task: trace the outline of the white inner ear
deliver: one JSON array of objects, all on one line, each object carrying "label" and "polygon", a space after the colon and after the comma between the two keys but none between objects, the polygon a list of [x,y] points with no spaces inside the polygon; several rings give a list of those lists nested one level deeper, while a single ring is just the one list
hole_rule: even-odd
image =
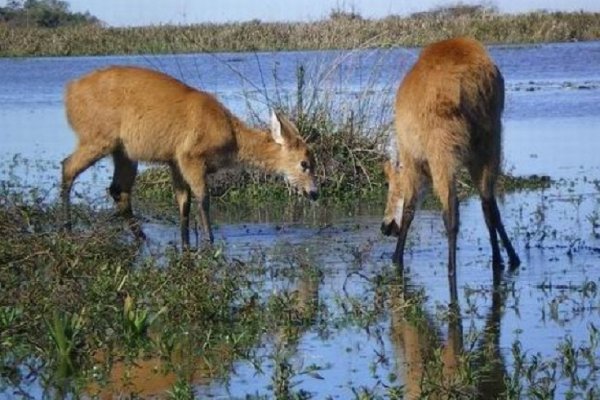
[{"label": "white inner ear", "polygon": [[275,112],[273,111],[272,110],[271,119],[271,133],[273,138],[275,142],[281,145],[282,145],[286,144],[281,131],[282,129],[281,124]]}]

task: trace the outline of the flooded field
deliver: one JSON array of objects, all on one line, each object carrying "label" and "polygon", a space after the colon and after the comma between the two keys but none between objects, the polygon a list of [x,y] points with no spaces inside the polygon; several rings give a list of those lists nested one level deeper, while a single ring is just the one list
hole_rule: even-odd
[{"label": "flooded field", "polygon": [[[43,284],[29,295],[9,286],[0,288],[0,327],[12,335],[0,333],[0,399],[69,397],[98,398],[190,398],[316,398],[348,399],[397,398],[600,398],[600,264],[600,68],[600,42],[529,47],[493,47],[491,51],[507,81],[507,108],[504,120],[504,167],[514,175],[549,175],[553,182],[547,189],[504,194],[499,204],[506,227],[523,264],[494,284],[491,269],[491,250],[478,198],[466,198],[460,205],[461,224],[458,245],[458,314],[448,308],[447,244],[439,211],[419,210],[409,234],[405,276],[397,276],[390,260],[396,242],[378,233],[384,204],[358,204],[338,210],[315,205],[287,208],[282,204],[242,216],[218,202],[213,209],[216,245],[191,272],[172,251],[180,239],[176,219],[142,218],[148,240],[132,253],[124,248],[107,260],[97,259],[97,273],[107,278],[94,284],[93,270],[67,266],[61,282],[48,281],[75,299],[77,290],[64,289],[68,283],[95,293],[93,299],[110,299],[99,288],[112,288],[122,308],[102,312],[124,314],[123,341],[107,344],[95,336],[81,347],[93,352],[92,361],[65,366],[44,350],[45,340],[35,338],[17,345],[17,338],[30,337],[18,321],[28,305],[42,307],[39,319],[57,344],[57,331],[84,332],[95,305],[77,305],[58,298],[51,300],[77,310],[66,322],[35,302],[35,294],[43,295]],[[75,141],[66,123],[61,101],[63,83],[93,68],[118,63],[143,65],[160,69],[213,92],[241,116],[248,112],[247,98],[265,119],[269,93],[293,93],[297,64],[306,64],[310,76],[323,78],[323,90],[337,90],[336,95],[352,97],[369,87],[383,105],[419,50],[372,50],[354,53],[322,52],[130,57],[0,60],[0,180],[4,205],[11,202],[9,194],[20,191],[51,205],[56,195],[60,162],[72,149]],[[91,204],[101,217],[113,206],[105,192],[113,167],[103,161],[82,176],[73,190],[79,204]],[[12,282],[9,274],[32,278],[38,275],[25,267],[31,257],[45,256],[34,251],[1,267],[2,283]],[[141,277],[115,267],[130,256]],[[84,245],[98,231],[91,220],[81,234]],[[196,329],[181,322],[192,317],[209,321]],[[56,245],[62,251],[86,254],[85,247]],[[72,380],[56,379],[57,371],[67,368]],[[108,343],[116,328],[110,326],[101,329]],[[135,355],[116,351],[130,341]],[[229,296],[231,304],[219,309],[217,298]],[[142,317],[142,306],[147,306],[154,323]],[[29,301],[19,307],[7,293]],[[137,304],[127,300],[146,292]],[[147,325],[143,333],[136,321]]]}]

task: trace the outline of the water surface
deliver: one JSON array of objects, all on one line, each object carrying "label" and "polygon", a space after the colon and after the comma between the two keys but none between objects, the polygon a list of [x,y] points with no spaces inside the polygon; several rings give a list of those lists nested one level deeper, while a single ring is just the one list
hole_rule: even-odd
[{"label": "water surface", "polygon": [[[462,202],[458,258],[458,280],[462,335],[477,334],[492,319],[498,326],[498,351],[507,372],[515,366],[511,350],[517,340],[528,354],[556,357],[558,345],[568,336],[581,346],[589,342],[589,326],[600,324],[598,297],[581,293],[588,283],[599,284],[599,233],[593,222],[600,214],[600,165],[598,161],[600,122],[600,42],[518,46],[500,46],[489,49],[506,77],[507,103],[504,119],[504,167],[517,175],[549,175],[555,182],[549,189],[508,194],[501,198],[501,211],[509,233],[523,262],[521,268],[503,278],[507,293],[500,301],[492,293],[489,243],[479,203],[475,197]],[[244,117],[255,109],[266,119],[268,105],[277,92],[294,102],[297,66],[305,66],[312,85],[319,87],[321,95],[354,97],[368,90],[385,105],[418,53],[418,48],[350,52],[294,52],[243,54],[203,54],[163,56],[0,59],[0,180],[21,179],[27,186],[50,189],[58,182],[59,163],[74,147],[74,137],[66,123],[61,99],[64,83],[91,70],[113,64],[139,65],[165,71],[191,84],[217,94],[225,104]],[[279,220],[253,215],[234,222],[214,210],[218,225],[214,235],[231,257],[250,259],[259,251],[274,265],[284,264],[289,251],[304,251],[324,273],[316,286],[307,292],[327,311],[324,324],[307,327],[295,342],[285,346],[296,372],[312,364],[322,368],[317,375],[296,375],[294,390],[304,390],[319,398],[352,398],[356,389],[364,386],[374,393],[385,393],[385,386],[410,384],[410,371],[405,365],[411,354],[406,343],[415,338],[391,305],[369,329],[345,323],[347,310],[340,306],[357,297],[368,308],[377,302],[372,279],[391,270],[389,261],[395,242],[378,234],[382,209],[345,217],[311,208],[300,215],[291,214]],[[434,316],[447,305],[446,240],[439,212],[425,210],[418,213],[410,233],[406,260],[412,287],[425,289],[425,312]],[[195,388],[199,397],[242,398],[247,394],[272,395],[273,356],[283,339],[270,332],[257,350],[264,362],[261,374],[246,361],[239,361],[227,381],[198,382]],[[112,207],[104,191],[112,169],[106,161],[87,171],[74,189],[100,207]],[[178,241],[177,225],[150,220],[145,223],[150,251]],[[267,292],[303,290],[302,279],[273,278]],[[442,344],[452,342],[447,323],[431,323]],[[557,398],[564,397],[569,387],[558,378]],[[0,395],[10,399],[9,391]]]}]

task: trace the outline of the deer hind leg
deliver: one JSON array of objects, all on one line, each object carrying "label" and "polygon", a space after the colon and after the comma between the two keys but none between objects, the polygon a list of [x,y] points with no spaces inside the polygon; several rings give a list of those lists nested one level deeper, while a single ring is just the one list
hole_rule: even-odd
[{"label": "deer hind leg", "polygon": [[492,205],[495,218],[496,222],[496,228],[509,257],[509,264],[511,269],[517,268],[520,264],[520,260],[508,236],[504,227],[495,197],[493,197]]},{"label": "deer hind leg", "polygon": [[445,384],[452,382],[453,380],[459,372],[460,358],[464,350],[463,332],[462,321],[458,304],[458,299],[451,299],[451,307],[449,308],[448,323],[448,338],[446,343],[442,350],[441,359],[442,357],[442,375]]},{"label": "deer hind leg", "polygon": [[62,161],[62,171],[61,196],[63,211],[63,223],[66,230],[70,231],[71,227],[71,219],[70,194],[72,186],[76,178],[84,171],[106,155],[110,153],[110,144],[84,143],[80,142],[73,153]]},{"label": "deer hind leg", "polygon": [[179,169],[183,177],[190,187],[198,202],[198,209],[203,231],[203,240],[212,244],[214,239],[210,222],[209,211],[210,206],[208,190],[206,184],[206,166],[203,158],[184,156],[178,159],[178,163]]},{"label": "deer hind leg", "polygon": [[179,211],[180,221],[180,231],[182,243],[182,247],[185,249],[189,249],[189,221],[191,202],[191,190],[176,164],[170,163],[169,165],[171,170],[172,180],[174,190]]},{"label": "deer hind leg", "polygon": [[516,267],[521,263],[505,230],[494,193],[495,183],[497,177],[496,168],[485,166],[482,168],[471,168],[471,176],[480,193],[484,217],[490,236],[490,241],[492,248],[492,260],[494,275],[498,275],[503,270],[503,262],[498,243],[497,235],[499,235],[506,250],[509,257],[509,262],[512,269]]},{"label": "deer hind leg", "polygon": [[495,175],[497,174],[491,169],[480,165],[469,166],[469,171],[474,185],[479,191],[484,218],[489,234],[492,251],[492,263],[494,274],[495,275],[501,272],[503,268],[503,261],[499,247],[496,226],[496,219],[493,211]]},{"label": "deer hind leg", "polygon": [[114,200],[117,206],[117,213],[121,216],[126,219],[130,229],[137,239],[145,239],[145,235],[141,228],[139,221],[136,220],[133,214],[131,202],[132,192],[133,187],[137,173],[137,169],[138,165],[136,161],[131,160],[125,153],[123,149],[119,147],[113,151],[114,172],[111,184],[109,188],[109,193]]},{"label": "deer hind leg", "polygon": [[403,185],[402,192],[404,196],[404,201],[398,234],[398,238],[395,251],[392,257],[392,262],[397,265],[400,272],[403,272],[404,266],[403,259],[407,236],[410,226],[414,218],[420,193],[423,183],[423,173],[421,168],[412,163],[406,157],[405,165],[403,169]]},{"label": "deer hind leg", "polygon": [[392,261],[398,268],[401,273],[404,269],[404,253],[408,231],[415,215],[417,200],[417,195],[413,195],[404,199],[405,202],[403,207],[402,214],[395,251],[392,257]]},{"label": "deer hind leg", "polygon": [[459,228],[459,205],[456,187],[456,169],[449,165],[430,165],[434,191],[436,192],[442,204],[442,215],[448,239],[448,274],[451,299],[457,299],[456,274],[456,259],[457,239]]}]

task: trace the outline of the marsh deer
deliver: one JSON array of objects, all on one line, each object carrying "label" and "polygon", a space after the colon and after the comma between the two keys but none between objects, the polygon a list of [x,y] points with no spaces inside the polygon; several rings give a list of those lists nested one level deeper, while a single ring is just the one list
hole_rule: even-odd
[{"label": "marsh deer", "polygon": [[504,105],[504,79],[481,43],[469,38],[456,38],[435,43],[423,49],[419,59],[405,77],[397,92],[395,107],[395,123],[396,133],[390,159],[385,166],[389,187],[382,232],[387,235],[393,234],[398,238],[393,260],[402,269],[404,249],[408,230],[413,219],[419,196],[425,182],[431,178],[434,190],[442,204],[444,222],[448,239],[448,277],[454,277],[456,269],[456,243],[459,226],[459,218],[456,179],[459,168],[466,167],[480,195],[484,217],[489,233],[494,274],[499,273],[503,267],[497,236],[499,235],[508,254],[510,265],[515,268],[520,262],[503,225],[494,193],[496,180],[500,171],[501,153],[501,116]]},{"label": "marsh deer", "polygon": [[[95,71],[69,83],[66,88],[65,101],[67,118],[78,139],[78,145],[74,152],[62,161],[62,184],[61,193],[66,227],[70,228],[70,191],[75,178],[98,160],[110,154],[114,162],[114,173],[109,190],[121,215],[132,221],[131,194],[137,171],[137,161],[161,162],[169,165],[176,199],[179,208],[181,237],[184,247],[189,247],[189,217],[192,192],[196,196],[204,239],[213,242],[213,236],[209,216],[209,196],[206,183],[206,175],[238,161],[271,172],[283,174],[290,184],[313,200],[317,197],[318,192],[314,174],[314,158],[294,124],[280,114],[272,112],[270,132],[250,128],[234,115],[211,94],[195,89],[165,74],[144,68],[115,66]],[[142,238],[144,233],[138,228],[135,232]]]}]

